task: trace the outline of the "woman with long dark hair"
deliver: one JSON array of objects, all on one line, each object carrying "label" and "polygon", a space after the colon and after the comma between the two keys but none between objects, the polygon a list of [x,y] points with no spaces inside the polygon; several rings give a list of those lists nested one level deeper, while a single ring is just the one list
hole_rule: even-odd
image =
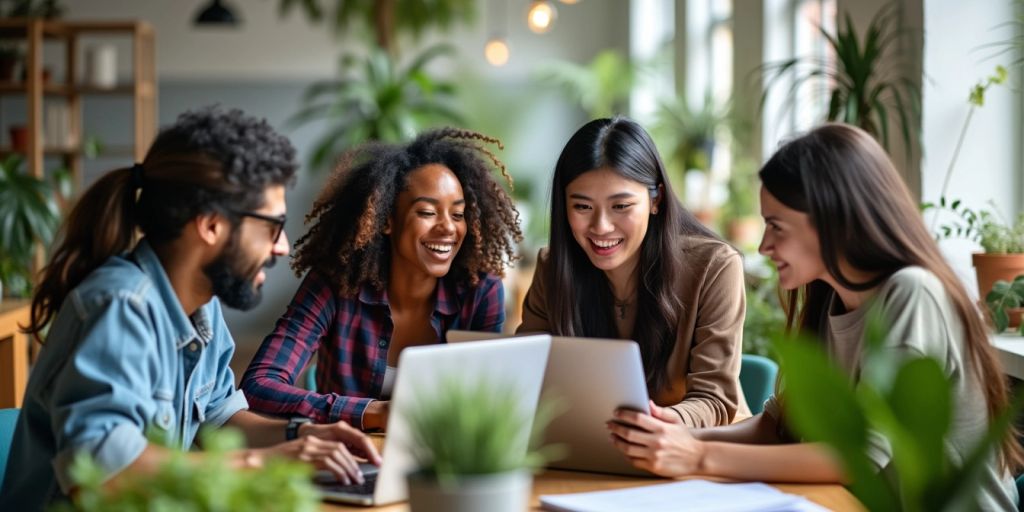
[{"label": "woman with long dark hair", "polygon": [[639,344],[650,394],[656,404],[671,408],[677,421],[696,427],[729,424],[738,414],[749,415],[738,384],[745,305],[741,256],[701,224],[676,199],[655,146],[643,128],[627,118],[597,119],[581,127],[569,140],[556,163],[551,194],[551,234],[549,248],[541,250],[534,280],[525,299],[521,332],[547,331],[557,335],[633,339]]},{"label": "woman with long dark hair", "polygon": [[[986,434],[990,422],[1008,403],[1006,380],[990,344],[983,321],[926,228],[914,201],[882,148],[866,132],[848,125],[829,123],[787,143],[761,168],[761,210],[767,224],[760,251],[778,267],[780,286],[787,291],[787,315],[789,327],[821,338],[837,364],[857,380],[862,373],[864,333],[869,310],[877,307],[888,327],[884,348],[892,357],[932,356],[938,360],[953,384],[953,420],[946,440],[950,456],[958,464]],[[771,398],[762,414],[730,427],[692,430],[664,421],[665,412],[655,408],[651,416],[619,410],[615,416],[626,425],[608,425],[623,452],[639,466],[662,475],[709,474],[745,480],[803,482],[843,482],[846,477],[832,453],[815,444],[793,444],[784,427],[779,399]],[[984,510],[1016,510],[1018,497],[1010,473],[1020,468],[1024,457],[1014,434],[1010,432],[981,476],[976,497]],[[884,472],[893,460],[890,446],[876,436],[871,439],[868,456]]]},{"label": "woman with long dark hair", "polygon": [[[264,341],[243,378],[242,388],[254,409],[268,413],[305,416],[318,424],[340,420],[370,431],[386,428],[390,393],[397,373],[398,354],[407,346],[445,342],[448,329],[500,332],[504,323],[504,293],[500,278],[506,265],[513,259],[515,243],[521,240],[517,214],[509,197],[491,173],[497,168],[512,183],[502,163],[482,144],[500,142],[475,132],[448,128],[425,132],[407,144],[371,144],[358,148],[337,168],[306,220],[312,222],[309,232],[296,242],[295,271],[306,275],[290,306]],[[316,390],[302,389],[295,381],[316,355]]]}]

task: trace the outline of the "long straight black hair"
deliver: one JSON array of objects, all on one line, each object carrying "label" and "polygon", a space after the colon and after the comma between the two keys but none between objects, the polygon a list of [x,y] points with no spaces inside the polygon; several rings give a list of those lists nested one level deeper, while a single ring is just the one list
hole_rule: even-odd
[{"label": "long straight black hair", "polygon": [[[964,347],[986,399],[989,421],[993,420],[1009,404],[1009,391],[982,319],[963,286],[943,257],[923,221],[916,204],[882,147],[862,129],[843,124],[826,124],[782,146],[760,170],[759,176],[766,191],[787,207],[807,214],[819,237],[821,257],[826,269],[836,282],[849,290],[867,290],[879,285],[900,269],[917,265],[933,273],[944,287],[965,330]],[[819,280],[783,295],[788,328],[819,336],[824,334],[827,306],[836,292],[830,285]],[[1016,428],[1011,428],[999,452],[1001,464],[1015,472],[1024,465],[1024,450],[1017,441]],[[841,273],[840,256],[855,269],[877,275],[866,282],[854,282]]]},{"label": "long straight black hair", "polygon": [[618,334],[613,315],[614,299],[610,283],[603,271],[593,265],[574,237],[568,223],[566,193],[567,185],[581,175],[592,170],[605,169],[655,190],[660,186],[662,195],[658,214],[652,215],[641,245],[638,268],[637,317],[631,337],[639,343],[649,391],[656,392],[667,384],[667,365],[675,344],[676,329],[683,305],[671,277],[682,273],[681,238],[686,235],[696,235],[719,239],[683,207],[672,191],[663,163],[651,138],[639,124],[628,119],[617,117],[592,120],[579,129],[566,144],[556,164],[551,191],[551,229],[547,280],[555,291],[549,300],[551,328],[555,335],[617,338]]}]

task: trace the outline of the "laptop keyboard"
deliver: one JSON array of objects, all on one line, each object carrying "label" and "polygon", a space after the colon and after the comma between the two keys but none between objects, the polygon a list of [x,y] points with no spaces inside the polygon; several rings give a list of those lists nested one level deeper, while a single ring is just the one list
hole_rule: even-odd
[{"label": "laptop keyboard", "polygon": [[374,492],[374,488],[377,484],[377,473],[364,474],[362,478],[362,483],[354,483],[349,485],[345,485],[336,481],[331,482],[317,481],[315,485],[329,493],[335,493],[349,495],[356,495],[373,496]]}]

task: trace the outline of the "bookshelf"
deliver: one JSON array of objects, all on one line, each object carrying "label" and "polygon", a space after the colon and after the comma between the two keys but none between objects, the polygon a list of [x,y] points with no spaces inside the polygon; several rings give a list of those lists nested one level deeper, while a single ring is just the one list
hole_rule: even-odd
[{"label": "bookshelf", "polygon": [[[155,136],[157,124],[154,29],[144,21],[71,21],[0,18],[0,42],[20,42],[24,49],[24,81],[0,82],[0,96],[23,96],[25,100],[27,137],[24,152],[27,171],[37,177],[43,177],[45,157],[57,157],[71,173],[74,190],[81,190],[85,138],[82,132],[82,105],[91,96],[116,96],[132,101],[132,125],[127,144],[104,149],[104,155],[129,156],[136,161],[141,161]],[[131,51],[131,72],[127,81],[107,88],[84,83],[81,77],[82,40],[91,36],[129,38]],[[64,141],[55,142],[43,140],[44,101],[64,101],[67,111]],[[43,48],[46,42],[55,42],[63,48],[63,78],[59,81],[44,79]],[[0,146],[0,155],[6,155],[16,151],[10,146]]]}]

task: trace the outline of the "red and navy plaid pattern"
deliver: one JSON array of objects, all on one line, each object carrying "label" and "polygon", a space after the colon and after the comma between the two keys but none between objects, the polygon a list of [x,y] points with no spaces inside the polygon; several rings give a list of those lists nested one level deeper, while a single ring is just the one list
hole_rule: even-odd
[{"label": "red and navy plaid pattern", "polygon": [[[310,272],[304,280],[285,313],[278,321],[273,332],[267,336],[244,375],[241,386],[252,410],[271,414],[308,417],[319,423],[343,420],[359,428],[364,410],[368,403],[380,396],[387,364],[387,352],[393,329],[386,290],[378,291],[367,285],[362,287],[357,297],[342,297],[318,274]],[[451,329],[499,332],[505,321],[503,284],[497,276],[483,274],[476,288],[440,279],[436,289],[435,308],[430,320],[437,335],[435,342],[446,343],[445,333]],[[296,386],[296,381],[313,356],[317,355],[316,392]]]}]

